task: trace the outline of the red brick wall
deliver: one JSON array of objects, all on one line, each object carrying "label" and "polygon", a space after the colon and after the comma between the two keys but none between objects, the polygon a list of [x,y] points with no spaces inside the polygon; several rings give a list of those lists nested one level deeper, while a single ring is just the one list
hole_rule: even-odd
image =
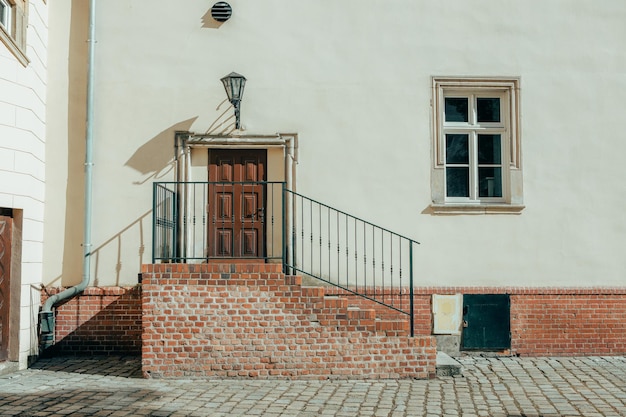
[{"label": "red brick wall", "polygon": [[[118,287],[89,287],[82,294],[59,305],[55,308],[55,344],[47,353],[80,354],[141,354],[141,291],[139,287],[126,288]],[[42,305],[49,296],[61,292],[64,288],[49,288],[42,291]]]},{"label": "red brick wall", "polygon": [[[626,288],[589,288],[581,289],[465,287],[417,287],[415,291],[415,331],[417,336],[429,336],[432,328],[431,294],[455,294],[506,293],[511,295],[511,316],[512,352],[524,356],[626,355]],[[57,307],[56,336],[57,345],[50,352],[96,354],[141,353],[141,287],[129,288],[92,288],[87,289],[83,294]],[[348,300],[347,304],[375,310],[378,317],[402,319],[403,317],[377,304],[356,297],[343,294]],[[298,324],[305,319],[306,310],[298,314],[294,300],[283,315]],[[284,290],[284,282],[275,281],[281,268],[269,265],[271,272],[274,283],[272,291]],[[198,281],[201,272],[194,272],[189,275],[187,283],[198,284],[210,282],[215,285],[214,276]],[[251,321],[254,314],[268,315],[267,309],[246,311],[245,320]],[[42,304],[49,295],[57,293],[62,289],[45,289],[42,294]],[[225,280],[221,280],[224,297],[232,291]],[[342,291],[326,287],[325,294],[338,294]],[[219,272],[232,281],[233,276],[229,268],[227,272]],[[239,311],[239,309],[227,308],[227,303],[222,306],[227,311]],[[175,281],[181,286],[184,281],[179,275]],[[281,372],[278,365],[271,373]],[[197,307],[193,307],[198,313],[206,314]],[[237,323],[245,319],[235,318],[232,322]],[[168,297],[167,290],[163,290],[162,297]],[[166,265],[160,268],[172,268],[178,266]],[[258,279],[261,275],[254,275],[253,281]],[[199,327],[205,319],[198,319]]]},{"label": "red brick wall", "polygon": [[[432,327],[431,298],[432,294],[511,294],[511,352],[523,356],[551,356],[622,355],[626,354],[626,288],[547,288],[489,287],[416,287],[414,291],[415,327],[415,335],[430,335]],[[338,289],[328,289],[327,291],[348,297],[350,305],[368,306],[375,309],[387,310],[382,306],[346,293]],[[388,297],[397,299],[405,297],[402,303],[406,305],[408,291],[404,290]],[[381,311],[380,315],[395,313]]]},{"label": "red brick wall", "polygon": [[377,329],[373,310],[351,311],[341,300],[324,298],[324,290],[302,288],[296,277],[283,277],[280,265],[224,265],[205,264],[201,265],[145,265],[143,276],[143,344],[142,363],[145,376],[160,377],[197,376],[232,377],[359,378],[390,378],[407,377],[426,378],[434,375],[436,350],[433,337],[388,336]]},{"label": "red brick wall", "polygon": [[626,354],[626,294],[604,294],[593,293],[569,294],[556,292],[552,294],[517,294],[511,296],[512,351],[525,356],[617,355]]}]

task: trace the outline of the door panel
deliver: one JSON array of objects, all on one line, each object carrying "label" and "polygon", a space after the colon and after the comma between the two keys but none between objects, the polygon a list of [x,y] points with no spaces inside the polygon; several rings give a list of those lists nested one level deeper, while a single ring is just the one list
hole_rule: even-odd
[{"label": "door panel", "polygon": [[214,256],[221,257],[233,257],[233,229],[221,229],[216,231],[216,237],[217,235],[216,244],[216,252]]},{"label": "door panel", "polygon": [[11,255],[12,217],[0,216],[0,361],[4,361],[8,358],[9,340],[9,323],[10,301],[10,279]]},{"label": "door panel", "polygon": [[462,348],[468,350],[502,350],[511,348],[510,325],[510,299],[508,294],[465,294],[463,298],[463,314],[464,324],[462,336]]},{"label": "door panel", "polygon": [[242,234],[242,252],[243,250],[242,256],[249,257],[257,257],[259,252],[258,243],[258,237],[256,232],[254,229],[248,230],[243,229]]},{"label": "door panel", "polygon": [[209,169],[208,240],[207,245],[209,258],[264,258],[265,221],[264,217],[265,195],[265,185],[257,183],[266,181],[265,169],[267,158],[266,150],[211,150],[209,152]]}]

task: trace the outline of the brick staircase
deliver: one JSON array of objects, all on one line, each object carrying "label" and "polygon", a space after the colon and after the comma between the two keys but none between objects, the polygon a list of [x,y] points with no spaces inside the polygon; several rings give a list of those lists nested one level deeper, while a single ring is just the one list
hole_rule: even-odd
[{"label": "brick staircase", "polygon": [[281,265],[271,264],[144,264],[142,291],[143,316],[142,333],[142,366],[145,377],[176,377],[191,376],[263,378],[278,377],[301,378],[429,378],[435,375],[436,351],[434,339],[430,336],[410,337],[408,320],[396,317],[377,317],[377,308],[351,305],[348,298],[335,294],[327,295],[325,287],[302,286],[301,276],[284,276]]},{"label": "brick staircase", "polygon": [[377,313],[377,309],[373,307],[369,308],[357,305],[351,304],[348,298],[335,295],[327,296],[325,286],[313,287],[301,286],[302,279],[298,276],[289,276],[285,279],[294,287],[292,292],[297,293],[300,286],[301,299],[298,308],[302,311],[308,311],[316,317],[315,321],[324,326],[351,331],[360,331],[378,335],[391,336],[410,336],[410,324],[408,319],[381,317]]}]

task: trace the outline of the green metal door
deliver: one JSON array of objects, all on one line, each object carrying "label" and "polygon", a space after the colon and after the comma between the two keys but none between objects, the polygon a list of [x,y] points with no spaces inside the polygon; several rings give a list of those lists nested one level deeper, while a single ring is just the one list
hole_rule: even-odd
[{"label": "green metal door", "polygon": [[462,349],[467,350],[502,350],[511,348],[510,323],[510,298],[508,294],[465,294],[463,297],[463,318]]}]

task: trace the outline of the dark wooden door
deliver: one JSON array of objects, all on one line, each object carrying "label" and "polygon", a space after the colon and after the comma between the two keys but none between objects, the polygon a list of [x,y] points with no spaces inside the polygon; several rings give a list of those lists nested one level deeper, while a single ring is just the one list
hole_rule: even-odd
[{"label": "dark wooden door", "polygon": [[210,149],[209,154],[208,250],[207,257],[212,258],[264,258],[265,235],[265,186],[262,182],[266,181],[267,151],[263,149],[241,150],[218,150]]},{"label": "dark wooden door", "polygon": [[8,358],[9,340],[9,322],[10,300],[11,246],[12,224],[12,217],[0,216],[0,361],[4,361]]},{"label": "dark wooden door", "polygon": [[510,321],[510,298],[508,294],[465,294],[463,297],[463,314],[464,324],[462,336],[462,348],[466,350],[502,350],[511,348]]}]

